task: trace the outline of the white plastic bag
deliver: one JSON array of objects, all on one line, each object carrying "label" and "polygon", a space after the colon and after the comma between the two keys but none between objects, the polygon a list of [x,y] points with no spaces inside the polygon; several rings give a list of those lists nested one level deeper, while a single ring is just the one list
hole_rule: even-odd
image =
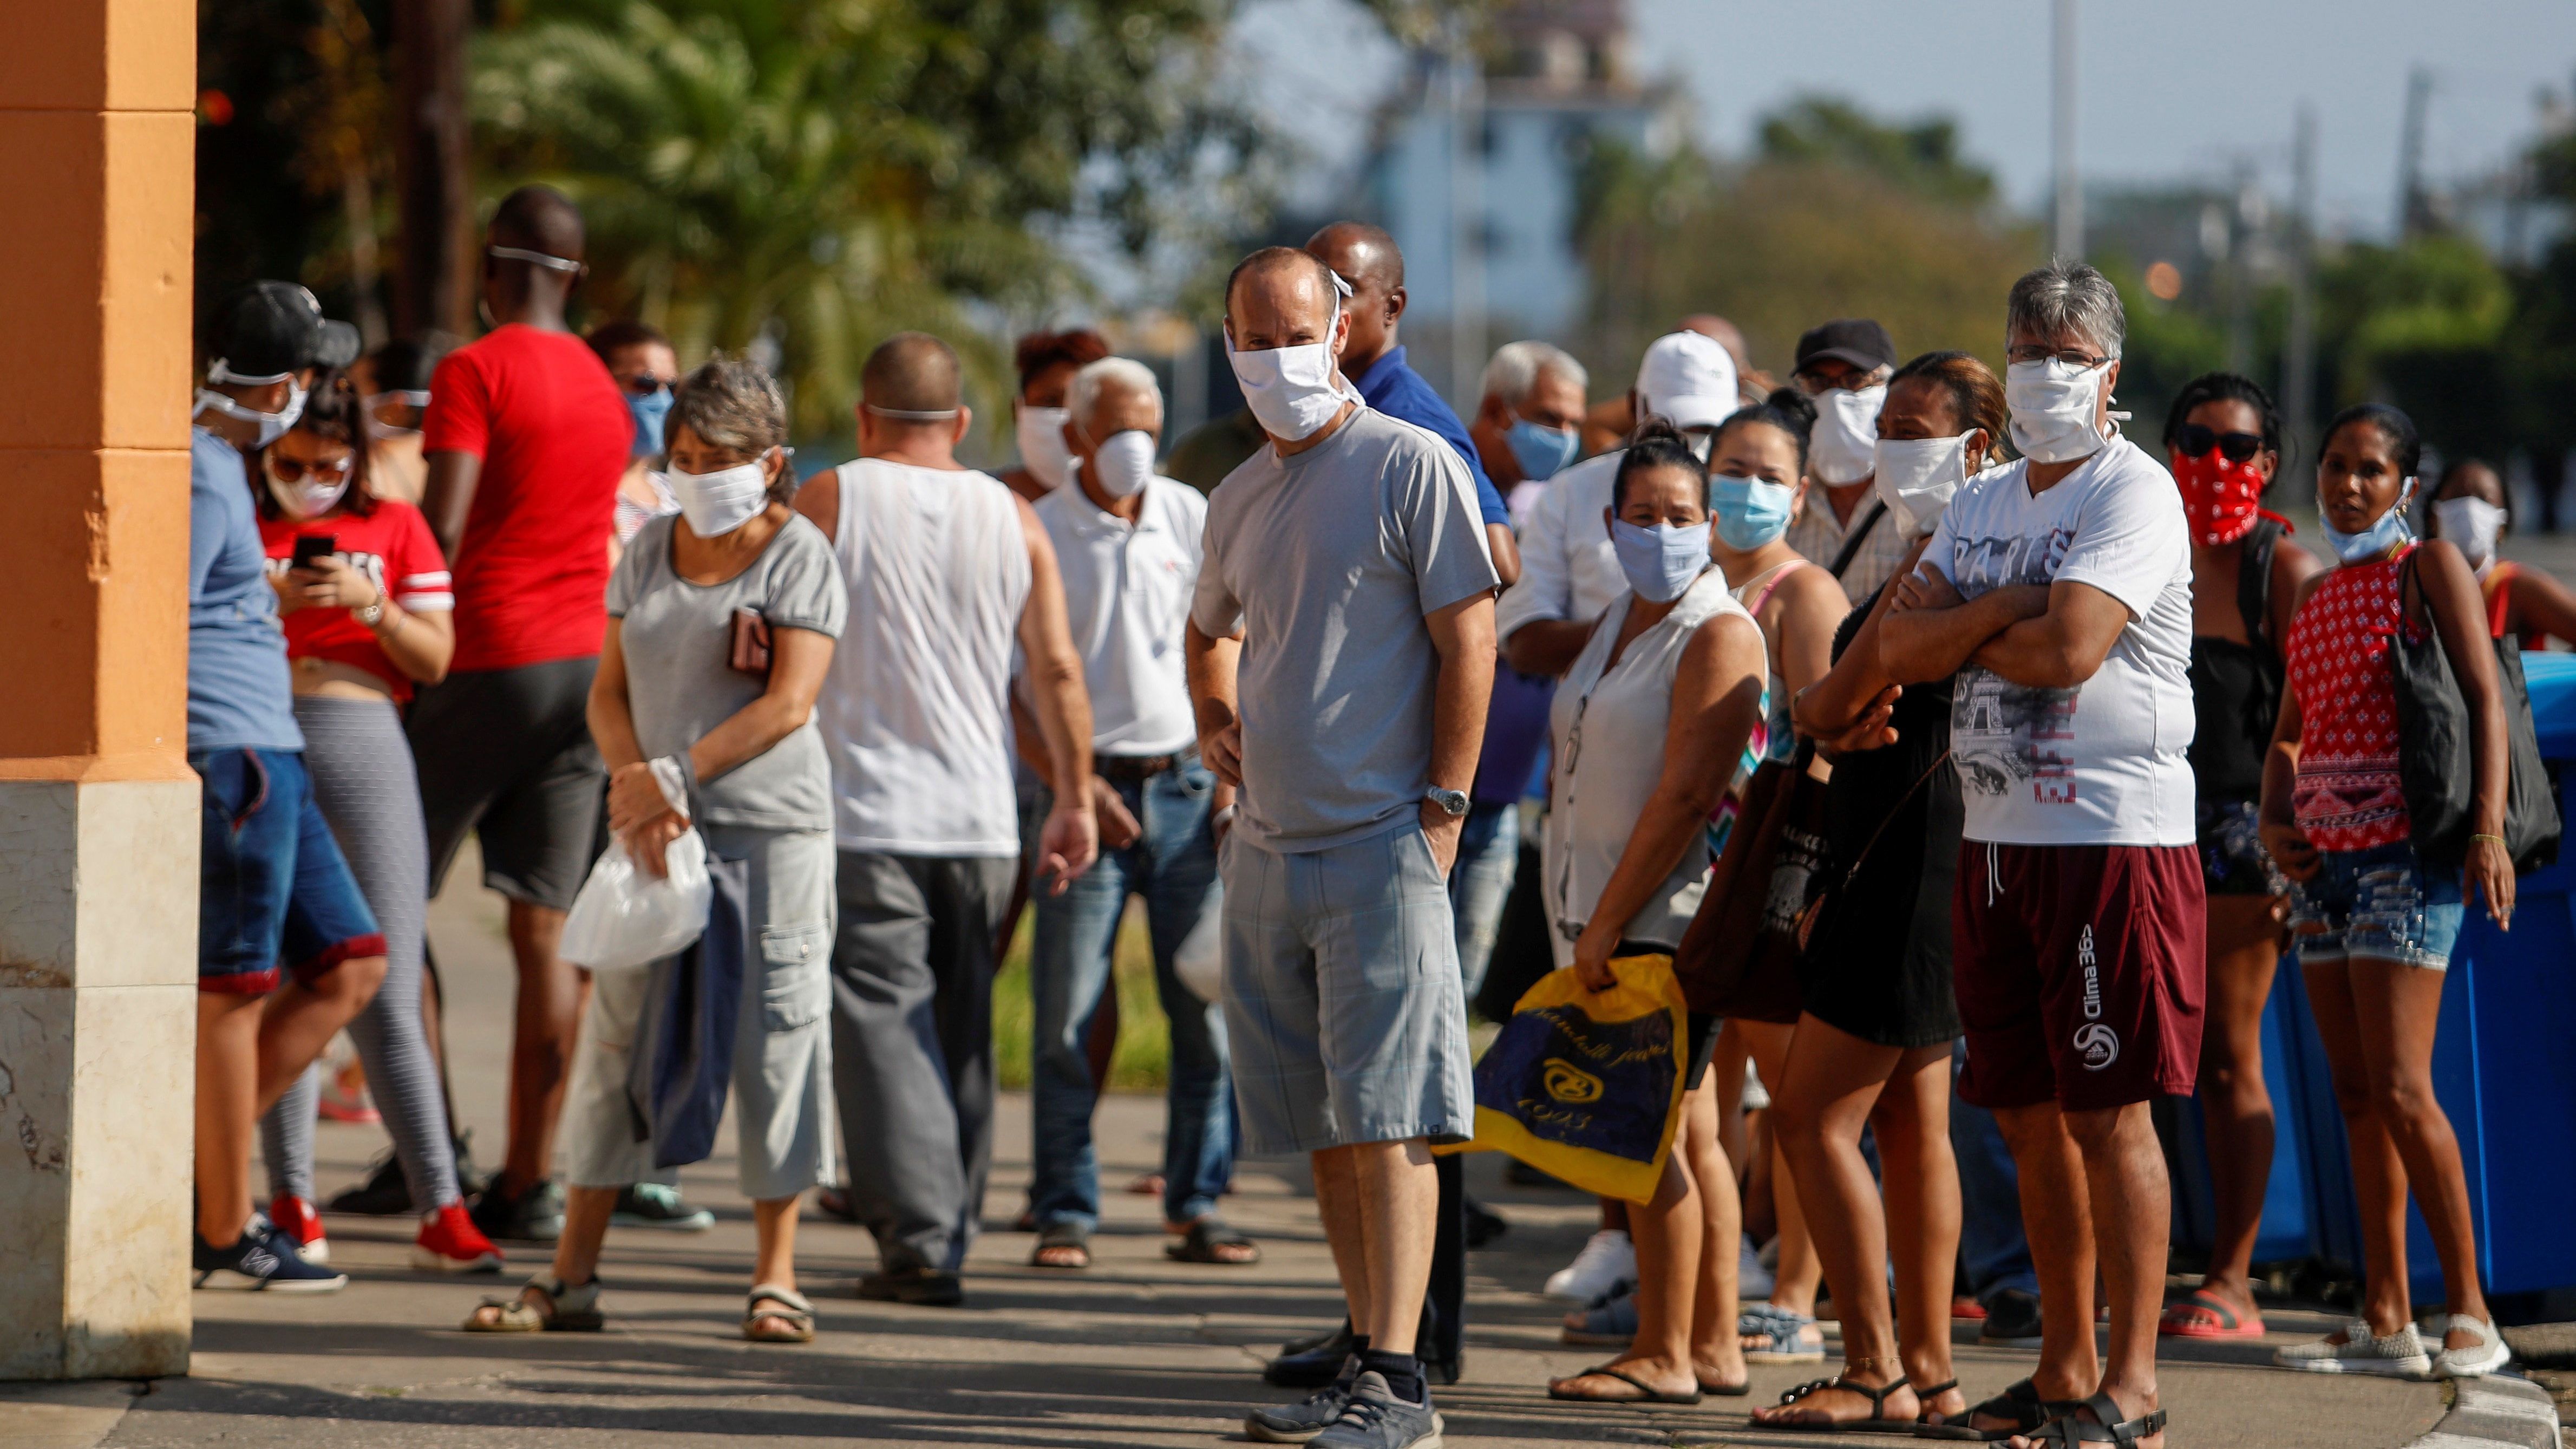
[{"label": "white plastic bag", "polygon": [[664,853],[668,876],[657,879],[634,862],[622,840],[614,842],[595,865],[568,915],[558,951],[563,959],[595,971],[632,971],[691,946],[707,928],[712,896],[705,844],[692,828],[671,842]]},{"label": "white plastic bag", "polygon": [[1175,952],[1174,972],[1181,984],[1193,995],[1206,1004],[1218,1004],[1222,998],[1222,927],[1223,892],[1221,884],[1212,887],[1201,915]]}]

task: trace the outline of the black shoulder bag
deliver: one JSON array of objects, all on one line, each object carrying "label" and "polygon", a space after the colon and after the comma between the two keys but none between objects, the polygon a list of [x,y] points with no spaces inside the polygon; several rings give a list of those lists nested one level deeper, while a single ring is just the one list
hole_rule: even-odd
[{"label": "black shoulder bag", "polygon": [[[2401,567],[2401,626],[2394,632],[2389,650],[2399,728],[2401,785],[2409,813],[2413,845],[2425,861],[2454,870],[2464,863],[2474,830],[2475,779],[2472,717],[2442,641],[2438,618],[2417,574],[2420,550]],[[2500,696],[2507,723],[2509,770],[2504,845],[2518,875],[2555,862],[2562,834],[2561,816],[2538,745],[2516,640],[2494,639]],[[2427,627],[2421,640],[2408,637],[2404,600],[2409,587],[2421,604]]]}]

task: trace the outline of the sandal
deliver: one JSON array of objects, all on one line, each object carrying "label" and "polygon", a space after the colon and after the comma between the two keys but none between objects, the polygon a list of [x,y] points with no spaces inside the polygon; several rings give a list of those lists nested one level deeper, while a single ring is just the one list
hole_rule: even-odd
[{"label": "sandal", "polygon": [[[604,1327],[604,1316],[597,1307],[602,1281],[596,1277],[583,1284],[569,1288],[551,1274],[539,1274],[530,1278],[520,1294],[509,1298],[486,1296],[462,1326],[464,1331],[482,1333],[525,1333],[546,1331],[597,1332]],[[528,1302],[525,1293],[532,1288],[545,1300],[543,1308]],[[483,1309],[498,1309],[498,1313],[488,1321],[481,1317]]]},{"label": "sandal", "polygon": [[[810,1302],[794,1290],[774,1285],[755,1285],[749,1292],[742,1327],[743,1337],[752,1342],[809,1344],[815,1336],[813,1311]],[[787,1324],[785,1328],[760,1328],[764,1321]]]},{"label": "sandal", "polygon": [[2260,1316],[2243,1319],[2223,1300],[2206,1290],[2194,1290],[2182,1299],[2168,1306],[2159,1319],[2158,1332],[2160,1336],[2205,1340],[2261,1338],[2267,1330]]},{"label": "sandal", "polygon": [[1843,1390],[1870,1400],[1870,1416],[1859,1420],[1814,1422],[1764,1417],[1771,1410],[1758,1411],[1751,1424],[1756,1428],[1798,1431],[1839,1432],[1843,1431],[1913,1433],[1917,1426],[1917,1419],[1891,1419],[1885,1416],[1885,1400],[1896,1392],[1911,1387],[1903,1376],[1879,1388],[1849,1381],[1845,1376],[1837,1375],[1831,1378],[1812,1381],[1781,1393],[1776,1409],[1787,1409],[1822,1391]]},{"label": "sandal", "polygon": [[[2003,1392],[1972,1406],[1960,1420],[1918,1424],[1914,1432],[1920,1437],[1957,1441],[1998,1442],[2033,1432],[2082,1406],[2075,1400],[2041,1400],[2031,1380],[2026,1378],[2010,1384]],[[1980,1415],[2008,1421],[2003,1427],[1983,1431],[1973,1427],[1973,1420]]]},{"label": "sandal", "polygon": [[[1250,1266],[1260,1260],[1260,1249],[1251,1239],[1225,1224],[1222,1219],[1211,1213],[1190,1222],[1181,1241],[1165,1244],[1166,1256],[1176,1261],[1236,1267]],[[1231,1256],[1223,1249],[1236,1250]]]},{"label": "sandal", "polygon": [[[1031,1267],[1058,1270],[1081,1270],[1091,1267],[1090,1241],[1092,1234],[1089,1228],[1076,1221],[1060,1221],[1041,1228],[1030,1262]],[[1050,1262],[1050,1254],[1057,1256]]]},{"label": "sandal", "polygon": [[2167,1421],[2166,1410],[2156,1409],[2131,1420],[2119,1420],[2120,1407],[2107,1394],[2097,1393],[2078,1407],[2092,1410],[2095,1420],[2082,1419],[2072,1412],[2047,1422],[2031,1436],[2033,1444],[2063,1449],[2080,1444],[2105,1444],[2130,1449],[2140,1439],[2163,1432]]},{"label": "sandal", "polygon": [[[1688,1393],[1671,1393],[1655,1389],[1644,1381],[1607,1364],[1584,1370],[1564,1381],[1551,1382],[1548,1389],[1549,1399],[1572,1402],[1625,1405],[1646,1404],[1690,1406],[1701,1402],[1703,1392],[1695,1385]],[[1635,1396],[1607,1396],[1566,1392],[1560,1388],[1559,1383],[1591,1376],[1605,1377],[1628,1385],[1638,1391]]]},{"label": "sandal", "polygon": [[1747,1346],[1743,1354],[1749,1364],[1786,1364],[1822,1361],[1824,1354],[1821,1329],[1811,1343],[1804,1335],[1817,1324],[1817,1319],[1765,1302],[1744,1307],[1739,1318],[1739,1337],[1757,1342]]}]

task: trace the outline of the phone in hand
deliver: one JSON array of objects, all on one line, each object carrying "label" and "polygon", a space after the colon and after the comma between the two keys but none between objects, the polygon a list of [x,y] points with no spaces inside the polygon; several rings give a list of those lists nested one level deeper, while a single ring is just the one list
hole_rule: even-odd
[{"label": "phone in hand", "polygon": [[771,642],[769,628],[763,616],[755,609],[737,608],[732,616],[729,646],[729,664],[734,670],[766,680],[771,668]]},{"label": "phone in hand", "polygon": [[302,535],[295,540],[291,557],[291,567],[299,569],[313,567],[317,560],[337,552],[335,535]]}]

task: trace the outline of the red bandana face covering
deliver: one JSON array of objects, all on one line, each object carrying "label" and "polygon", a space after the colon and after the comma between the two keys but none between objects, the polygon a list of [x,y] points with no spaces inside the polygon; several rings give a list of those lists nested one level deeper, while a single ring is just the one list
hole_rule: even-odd
[{"label": "red bandana face covering", "polygon": [[2253,459],[2240,463],[2229,462],[2215,446],[2205,454],[2176,456],[2173,467],[2193,541],[2206,547],[2233,543],[2250,531],[2258,517],[2269,517],[2288,529],[2292,526],[2281,516],[2258,506],[2265,482]]}]

